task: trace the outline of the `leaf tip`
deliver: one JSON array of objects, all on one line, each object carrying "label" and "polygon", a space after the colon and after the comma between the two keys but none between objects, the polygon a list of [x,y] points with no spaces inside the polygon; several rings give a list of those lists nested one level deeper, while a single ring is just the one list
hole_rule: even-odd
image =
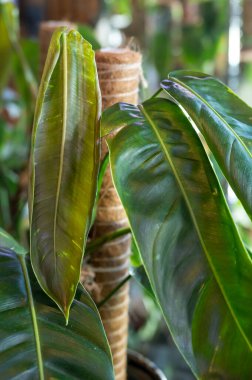
[{"label": "leaf tip", "polygon": [[65,318],[65,326],[67,326],[69,322],[69,320],[70,308],[71,304],[65,304],[60,307],[60,308]]}]

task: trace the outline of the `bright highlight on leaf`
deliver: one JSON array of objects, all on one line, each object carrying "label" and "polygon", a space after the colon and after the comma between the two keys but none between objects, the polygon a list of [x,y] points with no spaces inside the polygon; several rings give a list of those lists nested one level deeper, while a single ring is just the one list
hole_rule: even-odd
[{"label": "bright highlight on leaf", "polygon": [[169,74],[169,79],[165,80],[161,83],[162,88],[172,96],[187,112],[195,123],[206,140],[209,147],[232,188],[240,200],[252,220],[252,114],[252,109],[244,102],[229,88],[217,79],[205,74],[186,71],[177,71]]},{"label": "bright highlight on leaf", "polygon": [[99,138],[100,96],[94,54],[90,44],[84,40],[77,31],[69,31],[64,28],[55,32],[51,42],[37,100],[33,131],[33,140],[31,158],[30,212],[31,234],[31,257],[32,265],[38,281],[44,290],[58,305],[68,319],[70,306],[73,300],[79,279],[81,263],[87,235],[89,230],[96,189],[99,161]]}]

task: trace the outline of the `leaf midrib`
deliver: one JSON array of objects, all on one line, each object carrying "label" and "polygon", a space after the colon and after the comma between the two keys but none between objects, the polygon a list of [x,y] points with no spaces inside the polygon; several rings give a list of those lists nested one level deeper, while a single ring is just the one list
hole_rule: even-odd
[{"label": "leaf midrib", "polygon": [[142,113],[146,120],[153,130],[160,144],[170,166],[171,166],[172,170],[180,189],[182,193],[190,214],[199,239],[202,247],[206,255],[209,264],[212,270],[217,283],[226,302],[232,316],[240,332],[248,346],[251,351],[252,349],[251,345],[246,336],[236,317],[232,308],[227,298],[226,293],[223,288],[222,284],[216,271],[214,266],[213,266],[211,258],[206,247],[203,239],[193,210],[191,206],[188,198],[178,174],[176,168],[173,164],[173,162],[165,145],[162,140],[154,123],[141,103],[138,107]]},{"label": "leaf midrib", "polygon": [[41,345],[39,331],[37,320],[36,312],[33,298],[29,276],[27,269],[24,255],[17,255],[18,258],[21,264],[22,271],[23,273],[26,290],[27,294],[28,302],[30,310],[32,322],[35,342],[37,357],[38,366],[39,378],[41,380],[45,380],[44,370]]},{"label": "leaf midrib", "polygon": [[53,227],[53,245],[54,265],[54,269],[56,273],[57,266],[56,243],[57,216],[58,216],[59,201],[61,186],[63,171],[64,154],[66,134],[67,114],[67,94],[68,90],[67,77],[67,50],[66,37],[65,33],[62,33],[63,45],[63,115],[62,132],[61,145],[60,154],[59,171],[57,184],[55,204],[54,218]]}]

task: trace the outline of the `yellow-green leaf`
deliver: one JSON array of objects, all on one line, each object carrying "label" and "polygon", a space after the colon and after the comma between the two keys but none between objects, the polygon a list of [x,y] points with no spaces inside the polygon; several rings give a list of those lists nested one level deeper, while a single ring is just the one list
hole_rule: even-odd
[{"label": "yellow-green leaf", "polygon": [[31,162],[30,208],[31,238],[31,257],[33,269],[40,284],[45,291],[58,305],[68,320],[69,308],[73,299],[79,279],[81,262],[87,234],[89,229],[95,196],[99,162],[99,138],[100,96],[94,54],[90,44],[76,31],[64,28],[55,32],[52,39],[39,91],[34,120]]}]

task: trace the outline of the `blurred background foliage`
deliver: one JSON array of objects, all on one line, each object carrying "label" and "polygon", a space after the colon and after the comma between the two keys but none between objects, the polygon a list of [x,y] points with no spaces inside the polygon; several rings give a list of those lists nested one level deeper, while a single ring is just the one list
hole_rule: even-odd
[{"label": "blurred background foliage", "polygon": [[[12,1],[0,0],[0,183],[0,226],[12,233],[25,244],[27,240],[27,227],[28,223],[27,210],[28,162],[32,121],[39,77],[39,23],[43,20],[67,20],[77,23],[80,33],[92,44],[94,48],[128,46],[141,52],[143,56],[143,77],[140,98],[145,98],[157,90],[160,80],[166,77],[170,71],[178,69],[189,69],[197,71],[203,71],[216,76],[228,84],[246,101],[252,106],[251,90],[252,76],[252,0],[26,0]],[[142,352],[151,358],[162,367],[170,380],[187,380],[192,378],[174,346],[150,292],[143,290],[137,281],[133,281],[131,289],[132,297],[130,312],[131,320],[129,346]],[[240,226],[240,230],[247,244],[248,249],[252,250],[252,232],[248,217],[230,189],[227,189],[232,211]],[[138,258],[133,255],[133,265],[139,264]],[[136,277],[142,276],[140,270]]]}]

